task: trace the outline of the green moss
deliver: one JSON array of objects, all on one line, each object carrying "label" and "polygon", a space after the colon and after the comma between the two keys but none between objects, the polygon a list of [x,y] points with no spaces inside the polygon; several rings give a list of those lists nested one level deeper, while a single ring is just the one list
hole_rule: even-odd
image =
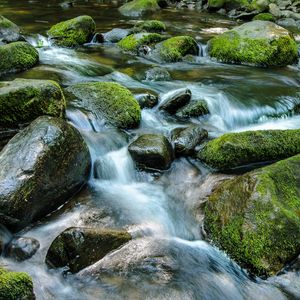
[{"label": "green moss", "polygon": [[182,60],[182,57],[189,54],[196,55],[198,54],[198,47],[196,42],[192,37],[186,36],[178,36],[176,37],[172,37],[165,41],[160,44],[159,52],[164,61],[170,62],[174,62]]},{"label": "green moss", "polygon": [[268,21],[275,22],[275,20],[274,16],[270,13],[261,13],[257,15],[253,18],[253,20],[257,20]]},{"label": "green moss", "polygon": [[72,104],[85,109],[93,113],[97,116],[101,116],[109,123],[121,128],[131,128],[136,127],[139,125],[141,117],[141,110],[138,103],[130,91],[126,88],[116,83],[106,82],[94,82],[92,83],[82,83],[73,85],[67,88],[67,92],[69,92],[73,99],[71,100]]},{"label": "green moss", "polygon": [[118,46],[124,50],[126,51],[135,52],[142,45],[149,45],[157,43],[165,39],[166,38],[161,35],[156,33],[140,33],[136,34],[132,34],[124,38],[120,41],[118,42]]},{"label": "green moss", "polygon": [[252,131],[236,133],[228,133],[207,143],[204,147],[198,154],[198,158],[208,165],[217,169],[224,170],[252,163],[283,159],[300,153],[300,130],[263,130],[261,131]]},{"label": "green moss", "polygon": [[0,75],[2,74],[15,72],[19,72],[30,68],[37,64],[39,60],[39,55],[37,51],[34,47],[29,44],[25,42],[16,42],[6,45],[0,46]]},{"label": "green moss", "polygon": [[119,10],[123,15],[128,16],[136,17],[144,14],[149,12],[153,12],[160,9],[157,0],[134,0],[129,2],[128,2],[123,5],[119,8]]},{"label": "green moss", "polygon": [[11,28],[15,29],[16,27],[18,30],[18,26],[6,18],[0,15],[0,31],[5,28],[6,29]]},{"label": "green moss", "polygon": [[300,189],[300,154],[264,168],[259,169],[223,183],[210,197],[205,210],[205,227],[214,243],[226,251],[231,257],[257,275],[274,275],[299,254],[300,250]]},{"label": "green moss", "polygon": [[21,299],[28,300],[32,300],[34,299],[32,279],[26,273],[16,272],[9,272],[4,270],[0,268],[0,299],[11,300],[16,300]]},{"label": "green moss", "polygon": [[47,32],[49,36],[54,43],[59,46],[68,47],[74,47],[89,42],[93,35],[95,31],[96,26],[94,20],[89,16],[79,16],[79,17],[59,23],[51,27],[51,29]]},{"label": "green moss", "polygon": [[225,5],[226,1],[224,0],[209,0],[208,2],[208,6],[211,8],[221,8]]},{"label": "green moss", "polygon": [[156,20],[149,20],[145,21],[139,22],[133,27],[133,32],[137,33],[140,32],[153,32],[160,33],[166,31],[166,26],[163,22]]}]

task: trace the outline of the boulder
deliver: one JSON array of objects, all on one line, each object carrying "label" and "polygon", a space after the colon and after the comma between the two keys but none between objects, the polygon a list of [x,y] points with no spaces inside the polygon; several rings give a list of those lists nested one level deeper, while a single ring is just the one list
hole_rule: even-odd
[{"label": "boulder", "polygon": [[207,105],[206,101],[202,100],[196,100],[192,101],[177,111],[176,116],[180,117],[180,118],[199,117],[209,114],[208,106]]},{"label": "boulder", "polygon": [[96,25],[93,19],[89,16],[83,15],[85,16],[81,16],[65,21],[61,22],[51,27],[49,31],[47,32],[49,37],[54,44],[58,46],[67,47],[75,47],[91,41],[95,31]]},{"label": "boulder", "polygon": [[171,114],[175,114],[178,109],[186,105],[190,101],[191,97],[191,93],[190,89],[182,88],[171,92],[164,96],[159,106],[159,110],[164,110]]},{"label": "boulder", "polygon": [[165,31],[166,31],[166,26],[163,22],[156,20],[146,20],[148,21],[143,21],[136,23],[132,30],[135,33],[144,32],[148,32],[161,33]]},{"label": "boulder", "polygon": [[208,52],[210,56],[220,61],[227,63],[232,63],[252,65],[267,67],[270,66],[284,66],[296,63],[298,62],[297,46],[295,41],[288,31],[272,22],[256,20],[251,22],[246,23],[231,30],[217,36],[210,40],[208,44]]},{"label": "boulder", "polygon": [[129,152],[139,168],[143,169],[156,170],[165,170],[169,168],[174,158],[173,150],[171,144],[165,136],[158,134],[145,134],[138,137],[135,141],[130,144],[128,148]]},{"label": "boulder", "polygon": [[283,159],[300,153],[300,130],[263,130],[259,131],[252,131],[236,133],[231,133],[225,134],[207,143],[204,147],[198,154],[198,158],[211,167],[221,170],[225,170],[250,164]]},{"label": "boulder", "polygon": [[130,34],[130,31],[126,29],[115,28],[110,31],[103,34],[104,40],[109,42],[116,43],[123,39]]},{"label": "boulder", "polygon": [[137,100],[139,104],[142,109],[145,108],[153,108],[156,104],[157,106],[158,101],[158,97],[157,96],[150,93],[141,93],[143,94],[139,94],[135,95],[135,99]]},{"label": "boulder", "polygon": [[257,14],[256,16],[254,16],[253,20],[254,20],[268,21],[275,22],[275,17],[270,13],[261,13]]},{"label": "boulder", "polygon": [[89,151],[86,144],[78,131],[64,120],[57,118],[44,116],[38,118],[22,131],[15,136],[4,148],[0,154],[0,224],[4,224],[11,230],[16,230],[24,227],[32,222],[41,218],[59,207],[78,191],[86,182],[89,176],[90,166],[91,161]]},{"label": "boulder", "polygon": [[267,276],[277,274],[284,266],[298,256],[300,252],[300,220],[299,216],[300,198],[300,154],[260,169],[255,170],[221,184],[212,194],[206,203],[204,225],[209,238],[218,246],[223,249],[234,259],[244,267],[248,268],[253,274]]},{"label": "boulder", "polygon": [[18,237],[20,238],[13,239],[8,245],[6,249],[6,255],[18,261],[23,261],[32,257],[38,250],[40,246],[40,245],[39,241],[33,238],[25,237]]},{"label": "boulder", "polygon": [[66,90],[69,94],[69,101],[74,105],[80,108],[82,108],[92,113],[97,117],[104,118],[106,122],[120,128],[133,128],[139,125],[141,117],[141,110],[137,101],[129,90],[119,84],[110,82],[94,82],[90,83],[81,83],[69,86]]},{"label": "boulder", "polygon": [[157,0],[133,0],[122,5],[119,9],[120,13],[125,16],[132,17],[137,17],[141,16],[145,14],[154,12],[160,9],[160,7]]},{"label": "boulder", "polygon": [[23,71],[33,67],[39,62],[39,55],[37,50],[27,42],[16,42],[0,46],[0,55],[1,59],[0,62],[0,75],[8,73],[14,73]]},{"label": "boulder", "polygon": [[160,67],[154,67],[146,71],[145,78],[146,81],[166,81],[171,80],[171,76],[169,72],[164,68]]},{"label": "boulder", "polygon": [[208,137],[208,132],[204,129],[201,127],[197,125],[191,125],[187,127],[175,128],[172,132],[172,140],[174,147],[175,152],[177,156],[184,155],[190,155],[194,154],[194,153],[196,146],[200,144],[204,139]]},{"label": "boulder", "polygon": [[34,300],[35,298],[33,290],[33,283],[31,278],[28,274],[21,272],[13,272],[7,271],[0,267],[0,299],[11,300],[15,300],[19,299],[26,300]]},{"label": "boulder", "polygon": [[71,227],[62,232],[52,243],[47,253],[46,260],[47,265],[52,268],[56,268],[67,267],[70,272],[75,273],[93,264],[98,261],[110,252],[117,249],[133,238],[131,236],[127,231],[119,230],[102,229],[94,228],[87,228]]},{"label": "boulder", "polygon": [[0,106],[2,109],[0,123],[0,127],[11,128],[16,128],[21,124],[30,122],[42,115],[47,115],[57,117],[63,117],[65,112],[65,101],[64,96],[60,87],[56,82],[48,80],[15,79],[14,81],[0,82]]},{"label": "boulder", "polygon": [[22,39],[21,35],[20,34],[20,28],[15,24],[9,20],[4,17],[0,15],[0,42],[7,43],[16,42]]}]

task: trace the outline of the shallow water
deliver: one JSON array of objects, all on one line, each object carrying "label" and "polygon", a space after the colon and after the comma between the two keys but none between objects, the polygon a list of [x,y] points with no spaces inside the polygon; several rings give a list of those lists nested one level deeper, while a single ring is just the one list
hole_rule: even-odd
[{"label": "shallow water", "polygon": [[[41,248],[33,258],[21,264],[2,257],[1,262],[13,269],[27,271],[33,278],[37,299],[256,299],[299,299],[300,279],[297,273],[290,273],[265,281],[250,276],[223,253],[204,241],[201,225],[203,216],[199,207],[216,183],[228,175],[213,174],[198,161],[182,158],[175,161],[170,169],[163,174],[151,174],[137,171],[127,151],[127,146],[137,133],[160,132],[168,136],[173,128],[183,125],[178,120],[169,117],[155,108],[143,110],[140,129],[124,132],[104,126],[104,121],[70,106],[67,111],[68,120],[81,131],[89,146],[94,166],[88,186],[63,207],[33,226],[22,231],[19,235],[34,237],[40,241]],[[191,89],[194,100],[206,100],[211,116],[192,120],[208,130],[211,138],[226,132],[263,129],[279,129],[300,128],[300,117],[292,113],[291,108],[300,102],[300,78],[298,66],[275,69],[261,69],[253,67],[226,65],[210,60],[207,56],[199,57],[192,63],[185,62],[163,65],[171,74],[172,80],[167,82],[150,82],[145,80],[144,73],[156,63],[123,53],[113,44],[89,44],[76,50],[62,49],[51,46],[46,37],[46,30],[58,21],[84,14],[90,15],[96,20],[98,32],[105,32],[115,27],[130,28],[135,21],[122,16],[117,12],[118,1],[75,1],[73,7],[67,7],[60,1],[0,1],[0,12],[22,27],[29,42],[35,45],[43,45],[39,49],[41,61],[40,65],[28,71],[2,79],[9,80],[19,77],[53,79],[65,87],[73,83],[88,81],[114,81],[123,84],[134,92],[148,90],[159,94],[161,102],[167,93],[182,87]],[[61,270],[48,270],[44,263],[46,252],[53,239],[62,231],[69,226],[91,226],[127,228],[135,238],[126,246],[112,253],[91,267],[94,276],[87,276],[89,269],[82,271],[78,276],[62,275]],[[205,49],[205,43],[211,36],[235,25],[232,21],[218,15],[206,14],[191,10],[166,9],[150,17],[165,21],[171,34],[191,34]],[[0,229],[9,239],[10,233]]]}]

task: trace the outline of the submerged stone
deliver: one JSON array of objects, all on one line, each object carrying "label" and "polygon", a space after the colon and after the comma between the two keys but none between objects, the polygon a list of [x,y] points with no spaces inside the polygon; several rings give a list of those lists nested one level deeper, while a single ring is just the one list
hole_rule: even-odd
[{"label": "submerged stone", "polygon": [[146,81],[166,81],[171,80],[171,76],[167,69],[160,67],[154,67],[146,71],[145,78]]}]

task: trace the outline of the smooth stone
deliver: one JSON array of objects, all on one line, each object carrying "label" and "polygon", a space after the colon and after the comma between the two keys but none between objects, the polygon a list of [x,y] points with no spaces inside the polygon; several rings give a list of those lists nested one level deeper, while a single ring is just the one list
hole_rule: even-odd
[{"label": "smooth stone", "polygon": [[40,246],[40,245],[39,241],[33,238],[27,237],[19,237],[21,238],[14,239],[9,243],[6,249],[6,255],[18,261],[23,261],[28,259],[32,257],[38,250]]}]

